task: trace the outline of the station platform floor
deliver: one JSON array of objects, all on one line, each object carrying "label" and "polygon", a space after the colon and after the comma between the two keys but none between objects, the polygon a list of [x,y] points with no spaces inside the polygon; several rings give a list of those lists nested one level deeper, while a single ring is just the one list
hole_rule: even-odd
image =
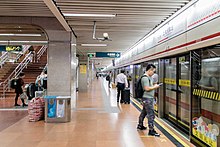
[{"label": "station platform floor", "polygon": [[[164,147],[187,146],[193,146],[189,141],[170,128],[164,123],[160,119],[156,118],[156,122],[157,124],[155,128],[161,135],[160,137],[148,136],[148,129],[145,131],[136,131],[138,117],[140,113],[139,109],[142,107],[133,98],[131,104],[121,104],[116,102],[116,89],[108,88],[108,84],[104,78],[97,79],[94,79],[87,91],[77,93],[76,107],[71,112],[71,122],[67,123],[46,123],[42,120],[37,122],[28,122],[27,110],[18,111],[12,110],[0,110],[0,146],[3,147],[114,147]],[[144,120],[147,127],[147,119]]]}]

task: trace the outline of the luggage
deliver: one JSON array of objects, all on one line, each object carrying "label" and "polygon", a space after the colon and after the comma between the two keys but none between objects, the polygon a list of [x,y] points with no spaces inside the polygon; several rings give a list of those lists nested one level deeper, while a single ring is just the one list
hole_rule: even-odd
[{"label": "luggage", "polygon": [[130,89],[129,88],[125,88],[123,91],[123,101],[126,105],[126,103],[129,104],[130,104]]},{"label": "luggage", "polygon": [[35,97],[44,97],[45,93],[44,91],[35,91]]},{"label": "luggage", "polygon": [[37,91],[37,86],[36,88],[35,83],[30,83],[28,87],[27,88],[27,92],[26,93],[28,97],[28,100],[30,100],[35,97],[35,91]]}]

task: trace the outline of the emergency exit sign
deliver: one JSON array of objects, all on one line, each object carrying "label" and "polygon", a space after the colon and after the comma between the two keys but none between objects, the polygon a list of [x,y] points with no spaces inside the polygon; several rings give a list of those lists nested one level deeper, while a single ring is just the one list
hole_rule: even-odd
[{"label": "emergency exit sign", "polygon": [[96,52],[96,57],[105,58],[120,58],[121,55],[120,52]]}]

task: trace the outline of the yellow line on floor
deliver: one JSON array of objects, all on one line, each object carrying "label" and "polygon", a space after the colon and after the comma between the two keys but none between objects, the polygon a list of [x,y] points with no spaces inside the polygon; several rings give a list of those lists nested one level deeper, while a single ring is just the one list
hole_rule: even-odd
[{"label": "yellow line on floor", "polygon": [[[155,118],[155,122],[163,128],[172,136],[178,141],[185,147],[191,147],[187,144],[180,138],[176,135],[168,128],[161,123],[156,119]],[[141,110],[142,108],[143,107],[139,104],[140,103],[135,100],[136,99],[131,98],[131,101],[137,105]]]}]

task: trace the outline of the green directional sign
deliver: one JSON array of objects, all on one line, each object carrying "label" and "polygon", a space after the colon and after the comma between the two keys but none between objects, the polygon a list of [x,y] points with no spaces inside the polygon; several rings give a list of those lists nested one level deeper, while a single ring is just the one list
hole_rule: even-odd
[{"label": "green directional sign", "polygon": [[105,58],[120,58],[121,55],[120,52],[96,52],[96,57]]},{"label": "green directional sign", "polygon": [[88,57],[91,58],[95,57],[95,53],[87,53]]}]

